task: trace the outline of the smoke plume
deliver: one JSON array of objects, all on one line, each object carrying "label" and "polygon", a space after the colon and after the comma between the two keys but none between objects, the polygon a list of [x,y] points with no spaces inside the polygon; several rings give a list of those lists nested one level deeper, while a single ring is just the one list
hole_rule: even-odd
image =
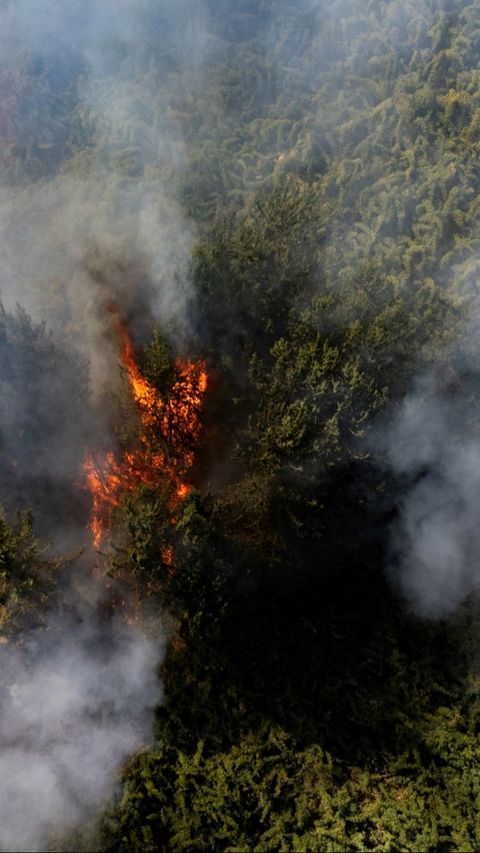
[{"label": "smoke plume", "polygon": [[82,613],[62,617],[52,613],[49,631],[32,634],[24,645],[5,644],[0,647],[2,686],[0,697],[0,725],[2,736],[0,747],[0,851],[43,850],[51,832],[58,833],[83,824],[87,815],[92,820],[101,811],[120,766],[134,751],[147,744],[151,736],[154,706],[162,699],[157,669],[163,643],[145,640],[138,628],[127,625],[121,617],[103,617],[95,608],[85,606]]},{"label": "smoke plume", "polygon": [[[478,438],[478,414],[472,403],[471,385],[478,385],[478,375],[470,355],[466,353],[466,341],[476,333],[470,328],[447,358],[442,358],[443,382],[437,373],[429,372],[418,378],[413,390],[395,412],[384,432],[375,436],[377,458],[380,450],[383,462],[401,484],[396,520],[393,524],[390,547],[392,581],[399,587],[412,609],[421,616],[440,617],[450,613],[470,596],[480,593],[480,528],[478,520],[478,503],[480,495],[480,442]],[[459,352],[463,376],[458,370]]]}]

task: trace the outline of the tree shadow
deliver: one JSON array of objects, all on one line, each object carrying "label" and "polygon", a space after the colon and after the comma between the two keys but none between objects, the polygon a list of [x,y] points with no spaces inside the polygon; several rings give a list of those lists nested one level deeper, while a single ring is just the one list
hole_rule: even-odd
[{"label": "tree shadow", "polygon": [[170,648],[165,666],[169,700],[160,713],[161,733],[188,750],[194,749],[200,738],[211,751],[226,749],[247,731],[269,721],[285,730],[299,749],[316,743],[345,763],[373,767],[383,765],[385,755],[404,753],[419,747],[415,723],[445,701],[445,689],[451,693],[466,675],[467,657],[447,623],[421,621],[409,613],[385,576],[388,512],[374,520],[363,511],[350,514],[349,521],[319,542],[292,543],[293,558],[274,568],[256,565],[230,543],[216,542],[216,559],[232,573],[221,595],[222,608],[212,587],[219,581],[211,560],[202,586],[202,610],[208,614],[199,627],[184,619],[175,644]]}]

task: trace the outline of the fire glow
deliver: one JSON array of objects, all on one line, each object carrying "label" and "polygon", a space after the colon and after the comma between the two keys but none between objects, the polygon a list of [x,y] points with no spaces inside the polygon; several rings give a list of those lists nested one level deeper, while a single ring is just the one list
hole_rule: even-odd
[{"label": "fire glow", "polygon": [[[175,364],[177,378],[166,400],[154,389],[141,374],[128,333],[118,314],[113,313],[119,344],[119,358],[125,368],[134,401],[138,408],[143,428],[139,447],[132,451],[125,451],[121,459],[116,459],[114,453],[88,454],[84,466],[86,485],[92,496],[92,513],[90,525],[93,535],[94,547],[99,548],[102,539],[110,530],[110,516],[112,508],[120,505],[123,496],[142,484],[154,486],[161,476],[167,476],[172,486],[172,514],[177,504],[192,490],[186,478],[194,460],[194,444],[200,429],[200,417],[204,394],[207,386],[207,375],[204,361],[193,362],[177,360]],[[161,438],[165,450],[152,446],[151,436],[153,429]]]}]

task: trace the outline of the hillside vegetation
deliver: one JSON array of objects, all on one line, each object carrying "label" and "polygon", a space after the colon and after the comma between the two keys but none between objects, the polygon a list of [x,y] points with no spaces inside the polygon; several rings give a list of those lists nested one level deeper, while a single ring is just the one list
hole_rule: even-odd
[{"label": "hillside vegetation", "polygon": [[[157,712],[155,743],[132,758],[100,826],[104,851],[474,851],[480,848],[480,622],[474,581],[430,607],[420,584],[404,587],[402,567],[407,549],[402,514],[412,492],[429,471],[428,453],[416,467],[392,463],[390,437],[407,401],[433,399],[451,414],[453,453],[476,445],[479,427],[480,115],[480,1],[217,0],[201,5],[182,0],[174,11],[165,4],[142,3],[142,40],[122,39],[93,67],[75,50],[9,50],[0,62],[1,224],[5,239],[23,255],[20,266],[7,253],[5,281],[19,288],[20,300],[54,329],[52,338],[21,310],[0,314],[1,408],[20,384],[39,411],[37,422],[55,447],[89,409],[85,360],[69,349],[98,334],[97,302],[111,287],[128,292],[132,316],[142,310],[145,293],[152,294],[158,328],[143,354],[143,374],[162,395],[171,390],[175,354],[205,358],[210,377],[193,477],[195,486],[172,519],[166,482],[141,486],[113,511],[107,572],[122,583],[138,612],[168,611],[173,628],[161,672],[166,699]],[[21,423],[14,442],[0,434],[0,471],[5,471],[5,520],[0,523],[0,624],[22,631],[36,590],[40,609],[55,572],[32,538],[30,514],[11,522],[15,507],[55,516],[43,467],[32,463],[36,444],[20,442]],[[128,444],[136,427],[122,409],[115,377],[110,377],[109,405],[120,444]],[[454,518],[476,517],[480,475]],[[435,440],[434,414],[411,437],[422,448]],[[78,471],[83,443],[75,436],[66,468]],[[51,849],[89,847],[80,827],[78,836]],[[50,402],[48,372],[54,370],[61,403]],[[468,557],[473,579],[480,555],[474,535]],[[4,39],[14,43],[15,29],[6,3]],[[73,512],[71,490],[61,512]],[[450,573],[460,573],[453,548]]]}]

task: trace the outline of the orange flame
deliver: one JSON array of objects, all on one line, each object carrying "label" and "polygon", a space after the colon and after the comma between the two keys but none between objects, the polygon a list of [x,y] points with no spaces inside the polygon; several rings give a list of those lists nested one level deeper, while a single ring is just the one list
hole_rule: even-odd
[{"label": "orange flame", "polygon": [[[103,537],[110,529],[110,514],[112,507],[118,506],[125,494],[136,489],[140,484],[155,485],[162,473],[167,475],[174,488],[172,512],[177,504],[189,493],[191,487],[186,480],[186,476],[193,463],[194,455],[193,447],[200,429],[200,416],[203,398],[207,385],[207,375],[204,362],[176,361],[176,367],[179,378],[173,385],[168,400],[164,400],[156,389],[150,385],[140,372],[126,327],[114,312],[116,328],[120,344],[119,357],[126,370],[133,398],[139,409],[143,428],[140,449],[125,452],[118,462],[112,452],[97,455],[89,454],[83,466],[86,480],[86,487],[92,495],[92,513],[90,525],[93,535],[94,546],[98,548]],[[151,436],[153,429],[163,440],[164,451],[152,446]],[[169,550],[165,555],[165,563],[170,566],[173,556]]]}]

